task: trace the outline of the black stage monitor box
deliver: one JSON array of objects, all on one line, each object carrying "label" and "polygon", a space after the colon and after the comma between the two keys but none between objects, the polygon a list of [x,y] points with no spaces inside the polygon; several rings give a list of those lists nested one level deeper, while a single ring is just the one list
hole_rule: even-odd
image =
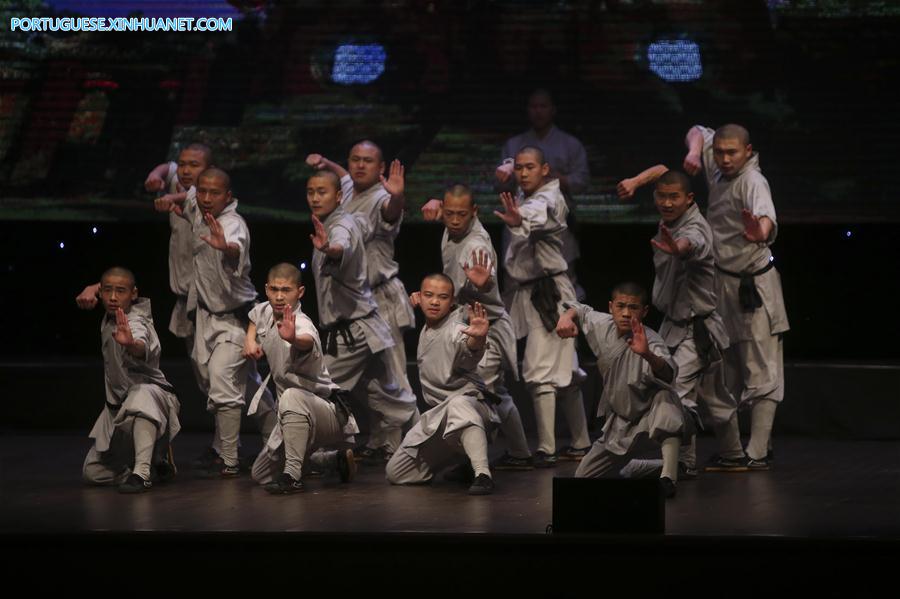
[{"label": "black stage monitor box", "polygon": [[611,479],[553,478],[552,533],[557,534],[588,533],[621,534],[663,534],[665,530],[665,500],[658,478],[645,479]]}]

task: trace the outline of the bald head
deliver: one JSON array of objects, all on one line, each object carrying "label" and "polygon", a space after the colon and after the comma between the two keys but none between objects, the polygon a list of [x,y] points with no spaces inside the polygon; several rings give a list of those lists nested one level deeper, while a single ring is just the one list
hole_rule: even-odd
[{"label": "bald head", "polygon": [[350,154],[353,155],[357,151],[361,149],[372,150],[376,151],[377,162],[384,162],[383,153],[380,147],[371,140],[361,140],[352,146]]},{"label": "bald head", "polygon": [[746,146],[750,144],[750,136],[748,130],[741,125],[732,123],[721,126],[715,131],[714,140],[725,139],[733,139],[738,141],[742,146]]},{"label": "bald head", "polygon": [[267,282],[271,282],[277,279],[285,279],[290,281],[299,286],[301,284],[302,274],[298,268],[292,264],[284,262],[271,267],[267,276]]},{"label": "bald head", "polygon": [[668,170],[657,180],[656,185],[678,185],[686,195],[692,193],[690,178],[683,172],[676,170]]},{"label": "bald head", "polygon": [[422,283],[422,288],[424,288],[426,283],[430,282],[448,285],[451,296],[455,293],[455,287],[451,278],[442,273],[432,273],[423,278]]},{"label": "bald head", "polygon": [[215,167],[211,167],[203,171],[198,178],[198,182],[205,179],[220,181],[227,192],[231,190],[230,176],[225,171]]},{"label": "bald head", "polygon": [[516,158],[524,154],[529,154],[533,156],[536,162],[540,165],[546,164],[544,152],[542,149],[536,146],[523,146],[516,154]]},{"label": "bald head", "polygon": [[445,189],[444,198],[445,202],[449,199],[454,200],[454,204],[462,205],[471,208],[475,205],[472,192],[468,185],[461,183],[452,183]]},{"label": "bald head", "polygon": [[100,279],[101,284],[110,277],[118,277],[129,280],[132,288],[136,286],[136,280],[134,274],[127,268],[119,266],[115,266],[104,271]]},{"label": "bald head", "polygon": [[328,181],[335,191],[341,191],[340,177],[332,171],[324,169],[314,173],[314,174],[309,177],[308,182],[311,182],[315,179],[322,179]]},{"label": "bald head", "polygon": [[207,145],[202,143],[194,142],[185,147],[182,151],[188,151],[199,152],[203,157],[206,165],[209,167],[213,165],[213,157],[211,148]]}]

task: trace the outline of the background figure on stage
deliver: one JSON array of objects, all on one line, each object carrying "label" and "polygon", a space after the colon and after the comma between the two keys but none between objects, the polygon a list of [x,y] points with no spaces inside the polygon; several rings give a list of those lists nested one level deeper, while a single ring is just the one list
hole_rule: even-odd
[{"label": "background figure on stage", "polygon": [[307,199],[311,210],[315,233],[311,236],[313,245],[312,269],[316,285],[320,326],[325,333],[324,346],[324,361],[332,380],[344,391],[351,392],[362,382],[365,388],[370,427],[368,444],[355,450],[357,457],[375,456],[377,463],[382,464],[397,448],[383,446],[386,439],[400,438],[402,428],[414,424],[418,417],[415,394],[400,384],[396,367],[389,352],[395,342],[390,326],[381,316],[369,285],[367,273],[368,246],[364,243],[369,221],[361,215],[348,213],[343,208],[340,181],[336,173],[323,169],[309,178],[307,185]]},{"label": "background figure on stage", "polygon": [[445,226],[441,245],[444,274],[453,281],[456,292],[456,304],[462,306],[478,301],[485,309],[490,323],[487,346],[477,373],[483,380],[488,390],[503,400],[496,408],[500,419],[500,428],[508,443],[508,451],[491,466],[497,470],[533,470],[533,459],[527,443],[519,412],[504,383],[506,374],[513,380],[518,380],[518,369],[516,339],[510,319],[500,295],[496,269],[498,262],[490,237],[477,216],[478,208],[468,187],[460,183],[447,187],[442,200],[432,199],[422,209],[425,219],[431,221],[442,220]]},{"label": "background figure on stage", "polygon": [[[269,301],[256,305],[248,316],[250,320],[244,347],[244,356],[257,361],[265,355],[276,387],[278,422],[253,465],[251,476],[271,494],[292,494],[303,490],[302,475],[304,463],[308,455],[318,471],[336,470],[343,482],[349,482],[355,474],[356,466],[351,449],[312,452],[317,449],[347,441],[353,443],[353,435],[359,431],[350,410],[336,395],[340,388],[332,381],[324,365],[322,345],[315,325],[301,310],[300,300],[305,290],[301,283],[301,271],[291,264],[281,263],[271,268],[267,276],[266,295]],[[253,414],[257,405],[254,401],[247,412]]]},{"label": "background figure on stage", "polygon": [[559,320],[556,331],[561,338],[574,338],[581,330],[597,359],[597,366],[604,383],[601,403],[608,407],[602,436],[593,445],[576,470],[575,477],[597,478],[616,475],[648,439],[662,444],[664,469],[660,479],[667,497],[675,496],[678,473],[677,461],[684,423],[681,405],[671,386],[677,375],[677,367],[661,337],[641,323],[648,310],[646,291],[635,283],[622,283],[613,288],[609,305],[610,314],[594,311],[591,307],[575,302],[565,302],[566,310]]},{"label": "background figure on stage", "polygon": [[[364,239],[367,265],[367,279],[381,317],[388,323],[393,344],[385,349],[390,365],[392,378],[399,384],[402,392],[414,398],[407,376],[407,362],[403,332],[414,327],[415,320],[405,287],[398,277],[399,267],[394,257],[394,242],[400,230],[405,203],[404,190],[404,169],[398,160],[392,161],[388,179],[384,178],[385,164],[381,148],[367,139],[356,144],[350,150],[347,169],[317,154],[307,156],[307,164],[318,170],[326,169],[338,175],[343,195],[342,208],[347,213],[363,216],[368,222]],[[400,429],[390,428],[374,431],[378,436],[383,433],[388,436],[371,438],[365,447],[359,448],[362,458],[368,460],[382,459],[386,461],[399,445],[402,434]],[[378,385],[377,379],[373,379],[369,384]],[[379,393],[379,389],[373,389],[371,393]]]},{"label": "background figure on stage", "polygon": [[426,323],[420,334],[417,352],[417,359],[424,400],[431,407],[405,436],[400,447],[386,467],[387,480],[393,484],[416,484],[430,482],[436,473],[467,458],[473,473],[469,494],[485,495],[493,492],[494,486],[488,462],[487,433],[499,420],[494,407],[484,393],[484,382],[476,375],[487,344],[489,325],[487,312],[478,302],[454,312],[454,284],[444,273],[426,276],[416,298],[410,298],[411,303],[418,305],[425,315]]},{"label": "background figure on stage", "polygon": [[[651,241],[654,253],[655,277],[652,292],[652,302],[665,315],[659,331],[679,369],[672,385],[682,404],[693,416],[685,422],[687,432],[698,422],[697,399],[703,402],[711,416],[720,447],[715,462],[742,464],[744,456],[737,420],[737,403],[726,386],[723,354],[729,343],[723,322],[717,311],[712,231],[694,201],[689,178],[684,173],[669,170],[663,165],[657,165],[630,179],[623,180],[618,187],[620,199],[630,199],[638,187],[656,180],[654,200],[661,217],[657,234]],[[690,434],[690,442],[681,448],[679,465],[681,478],[696,476],[696,434]]]},{"label": "background figure on stage", "polygon": [[740,406],[749,406],[752,411],[751,437],[746,448],[746,466],[752,470],[767,470],[772,462],[771,435],[776,409],[784,394],[783,349],[782,336],[789,328],[782,292],[781,280],[769,247],[777,236],[777,220],[769,186],[759,167],[759,155],[753,151],[748,131],[740,125],[729,124],[714,130],[698,125],[689,130],[685,139],[688,149],[684,162],[685,171],[693,175],[703,170],[709,189],[707,219],[714,233],[717,276],[718,312],[722,316],[731,344],[726,353],[726,378]]},{"label": "background figure on stage", "polygon": [[[563,233],[563,255],[567,263],[570,277],[580,302],[584,300],[584,292],[576,281],[574,263],[580,256],[580,249],[573,230],[576,210],[573,194],[584,192],[589,185],[590,175],[586,152],[579,139],[555,127],[556,108],[550,93],[547,89],[536,89],[529,95],[527,106],[528,119],[532,129],[508,139],[504,145],[501,157],[502,163],[496,168],[495,173],[503,191],[515,192],[514,162],[516,153],[525,146],[535,146],[541,149],[550,168],[550,177],[558,179],[561,191],[566,200],[569,211],[568,221],[569,229]],[[504,232],[503,243],[503,253],[510,240]]]},{"label": "background figure on stage", "polygon": [[178,415],[180,405],[171,386],[159,368],[161,348],[153,323],[149,298],[139,298],[134,275],[124,267],[112,267],[101,276],[100,295],[104,310],[104,316],[100,327],[102,352],[105,368],[106,405],[88,435],[95,441],[83,464],[83,477],[86,482],[103,485],[117,485],[120,493],[140,493],[149,490],[154,482],[166,482],[175,476],[175,469],[170,444],[180,430]]},{"label": "background figure on stage", "polygon": [[567,266],[562,254],[562,236],[566,229],[567,206],[559,188],[559,180],[549,178],[550,169],[540,149],[526,146],[515,155],[515,174],[521,193],[516,199],[509,193],[500,194],[505,212],[494,212],[506,225],[512,237],[504,258],[508,275],[513,283],[513,292],[508,301],[509,311],[517,339],[527,337],[522,367],[523,377],[534,404],[538,434],[538,446],[535,456],[535,467],[554,466],[557,460],[555,436],[555,409],[558,398],[565,415],[571,435],[571,445],[560,451],[559,458],[579,460],[586,454],[590,446],[581,391],[573,377],[578,365],[574,339],[560,338],[555,332],[563,301],[574,301],[577,297],[566,272]]},{"label": "background figure on stage", "polygon": [[[257,294],[250,279],[250,235],[246,223],[237,211],[237,201],[232,195],[230,177],[221,169],[211,168],[199,175],[196,187],[191,188],[184,199],[172,196],[156,199],[156,208],[160,211],[172,211],[191,222],[193,234],[193,263],[194,281],[187,302],[188,314],[195,313],[195,341],[192,355],[207,399],[207,410],[214,414],[215,426],[214,443],[220,443],[219,460],[211,457],[201,475],[210,478],[228,478],[240,475],[238,454],[241,412],[245,404],[246,380],[252,376],[257,377],[255,363],[242,355],[248,321],[247,314],[256,303]],[[255,415],[264,438],[268,438],[277,419],[270,395],[266,392]]]}]

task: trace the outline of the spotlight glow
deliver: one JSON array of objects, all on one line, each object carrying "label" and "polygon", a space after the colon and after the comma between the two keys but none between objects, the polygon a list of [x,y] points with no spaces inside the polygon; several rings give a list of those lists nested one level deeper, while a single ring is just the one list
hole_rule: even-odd
[{"label": "spotlight glow", "polygon": [[666,82],[680,82],[695,81],[702,76],[703,70],[699,47],[694,41],[680,39],[678,40],[660,40],[650,44],[647,50],[647,56],[650,70]]},{"label": "spotlight glow", "polygon": [[379,78],[384,72],[387,55],[384,47],[379,44],[346,44],[338,47],[335,52],[331,78],[333,82],[346,85],[361,84],[367,84]]}]

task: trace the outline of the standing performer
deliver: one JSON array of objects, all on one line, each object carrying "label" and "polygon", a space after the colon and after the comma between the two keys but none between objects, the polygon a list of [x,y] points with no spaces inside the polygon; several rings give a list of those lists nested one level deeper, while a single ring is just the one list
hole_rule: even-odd
[{"label": "standing performer", "polygon": [[356,451],[357,456],[376,456],[379,450],[392,454],[396,447],[383,448],[384,440],[400,437],[402,427],[414,423],[418,416],[415,394],[400,387],[395,366],[388,351],[395,344],[389,326],[381,316],[367,280],[367,252],[364,243],[367,220],[343,211],[340,181],[335,173],[324,170],[312,175],[307,184],[307,197],[314,225],[312,269],[316,284],[320,325],[325,332],[325,364],[334,382],[345,391],[352,392],[361,381],[365,384],[370,421],[370,433],[367,445]]},{"label": "standing performer", "polygon": [[[305,290],[301,283],[301,272],[291,264],[281,263],[271,268],[267,277],[266,294],[269,301],[257,305],[249,314],[250,321],[244,347],[244,356],[256,360],[266,356],[277,391],[278,423],[253,465],[252,474],[254,480],[264,485],[267,491],[274,494],[288,494],[303,491],[302,472],[306,456],[317,460],[317,470],[333,469],[337,470],[343,483],[353,479],[356,467],[352,450],[311,452],[318,448],[352,440],[358,429],[354,418],[336,394],[340,387],[333,383],[324,365],[322,348],[317,330],[311,320],[301,311],[300,302]],[[250,406],[249,413],[255,412],[255,403]]]},{"label": "standing performer", "polygon": [[[751,437],[746,448],[747,460],[744,465],[752,470],[768,470],[771,462],[771,435],[776,409],[784,394],[783,349],[782,336],[789,328],[782,292],[781,280],[769,247],[777,236],[777,220],[768,182],[760,171],[758,154],[753,151],[748,131],[740,125],[729,124],[714,130],[696,125],[685,135],[688,152],[684,161],[685,170],[692,175],[704,170],[709,190],[707,217],[715,238],[718,304],[731,344],[726,354],[727,378],[742,406],[749,406],[752,411]],[[709,467],[714,470],[734,467],[732,460],[720,455]]]},{"label": "standing performer", "polygon": [[153,323],[149,299],[139,297],[134,275],[126,268],[114,267],[102,274],[100,294],[105,312],[100,331],[105,371],[106,406],[96,421],[89,435],[95,441],[83,464],[83,477],[86,482],[103,485],[117,485],[120,493],[140,493],[150,489],[154,481],[164,482],[175,475],[170,443],[180,430],[178,415],[180,406],[173,389],[159,368],[161,348]]},{"label": "standing performer", "polygon": [[[247,314],[256,302],[257,293],[250,279],[250,236],[246,223],[237,211],[237,200],[232,197],[230,177],[221,169],[209,168],[198,177],[197,186],[188,191],[185,199],[170,196],[156,199],[156,206],[158,211],[173,211],[190,221],[194,236],[193,259],[194,280],[187,302],[188,313],[195,312],[195,341],[193,354],[203,390],[207,395],[207,410],[214,414],[216,430],[214,441],[220,443],[219,460],[210,460],[203,476],[211,478],[228,478],[240,475],[238,453],[241,412],[245,402],[246,381],[255,370],[255,364],[242,355],[248,321]],[[274,427],[276,417],[269,394],[264,409],[255,413],[264,437],[268,437]]]},{"label": "standing performer", "polygon": [[446,226],[441,244],[444,274],[453,281],[456,292],[456,304],[462,306],[478,301],[485,309],[490,323],[487,348],[478,368],[478,374],[483,380],[487,389],[503,401],[496,407],[500,420],[500,428],[507,440],[509,450],[491,466],[498,470],[531,470],[534,463],[528,446],[518,409],[504,384],[504,373],[508,373],[514,381],[518,379],[518,365],[516,351],[516,339],[509,316],[500,296],[495,267],[497,260],[490,236],[477,217],[478,208],[468,187],[459,183],[447,187],[442,200],[432,199],[422,209],[426,221],[442,220]]},{"label": "standing performer", "polygon": [[[683,405],[697,419],[697,397],[705,404],[712,418],[720,446],[719,457],[739,464],[744,458],[738,426],[736,402],[725,384],[723,354],[729,343],[724,324],[716,309],[716,275],[713,253],[713,233],[694,202],[689,178],[683,173],[669,170],[663,165],[657,165],[630,179],[623,180],[618,187],[622,199],[632,198],[637,187],[655,180],[654,202],[661,216],[658,233],[651,241],[654,251],[655,278],[652,293],[653,304],[665,315],[659,332],[678,366],[678,374],[672,385]],[[681,475],[696,476],[696,434],[690,434],[690,444],[681,448]]]},{"label": "standing performer", "polygon": [[[405,204],[404,189],[404,168],[397,159],[391,163],[389,177],[384,177],[385,165],[381,148],[367,139],[356,144],[351,148],[346,169],[318,154],[312,154],[307,157],[307,163],[317,170],[327,169],[339,176],[343,194],[342,209],[347,213],[363,216],[368,222],[364,241],[367,265],[367,279],[380,314],[389,325],[393,344],[386,348],[392,376],[405,396],[414,398],[407,376],[407,362],[403,332],[414,327],[415,321],[405,288],[398,276],[399,267],[394,258],[394,244],[400,229]],[[362,459],[372,459],[380,456],[386,461],[398,446],[402,435],[399,429],[377,431],[387,433],[387,437],[371,439],[365,448],[360,448]],[[373,447],[379,447],[381,451],[375,452]],[[371,384],[378,384],[376,379]]]},{"label": "standing performer", "polygon": [[535,467],[554,466],[558,458],[555,451],[555,409],[558,396],[570,429],[571,445],[560,452],[560,458],[579,460],[591,449],[581,392],[573,380],[573,373],[578,367],[574,339],[562,339],[554,333],[563,301],[575,301],[576,295],[566,271],[567,266],[562,254],[562,234],[566,229],[567,206],[559,189],[559,180],[549,178],[549,167],[540,148],[524,147],[515,155],[515,175],[522,194],[521,203],[506,192],[500,196],[506,212],[494,212],[506,224],[512,238],[505,256],[506,269],[515,286],[509,310],[517,338],[527,337],[522,368],[523,377],[534,402],[539,443],[535,458]]},{"label": "standing performer", "polygon": [[[191,287],[194,283],[193,260],[194,237],[191,224],[171,210],[168,214],[170,229],[168,262],[170,287],[176,298],[168,328],[173,335],[184,340],[198,387],[205,389],[194,356],[194,324],[187,311],[187,302]],[[178,160],[160,164],[151,171],[144,184],[146,191],[159,193],[165,203],[183,203],[202,172],[213,165],[212,150],[203,143],[191,143],[179,153]],[[215,462],[221,466],[220,443],[216,434],[211,447],[207,448],[195,462],[194,466],[206,470]],[[264,435],[273,424],[275,415],[267,416],[266,412],[273,402],[270,393],[266,388],[260,413]],[[96,304],[99,284],[87,286],[77,298],[78,304],[91,307]],[[246,384],[245,400],[249,402],[262,382],[254,368],[250,370]]]},{"label": "standing performer", "polygon": [[[545,158],[550,167],[550,178],[556,178],[569,210],[569,228],[562,233],[562,253],[568,265],[569,275],[579,298],[583,297],[584,292],[576,282],[574,262],[580,257],[580,248],[572,230],[576,209],[573,194],[585,191],[590,181],[590,174],[585,148],[577,138],[555,127],[556,108],[550,92],[544,89],[536,89],[529,96],[527,105],[528,119],[532,129],[508,139],[504,145],[501,158],[503,162],[494,170],[502,190],[513,191],[515,154],[524,146],[538,147],[544,152]],[[503,243],[504,251],[509,242],[508,236],[504,235]]]},{"label": "standing performer", "polygon": [[407,433],[399,449],[388,463],[386,470],[387,480],[393,484],[417,484],[430,482],[437,472],[458,462],[463,457],[468,459],[475,476],[468,493],[475,495],[491,494],[494,488],[487,457],[487,431],[499,420],[493,406],[487,402],[482,392],[483,382],[477,376],[478,365],[482,358],[487,340],[489,324],[484,308],[477,303],[467,309],[468,327],[462,320],[462,315],[452,312],[455,296],[453,282],[444,274],[432,274],[423,280],[416,302],[425,314],[426,325],[420,333],[417,358],[424,399],[432,408],[425,412],[417,424]]},{"label": "standing performer", "polygon": [[677,460],[683,426],[682,408],[671,387],[677,373],[677,367],[661,337],[641,323],[648,310],[645,289],[633,283],[622,283],[613,288],[609,304],[610,314],[597,312],[588,306],[566,301],[566,311],[559,319],[557,333],[562,338],[576,337],[579,329],[583,332],[591,349],[597,357],[597,365],[604,383],[602,404],[609,406],[602,437],[596,441],[576,470],[575,477],[597,478],[617,474],[647,438],[662,445],[664,469],[660,480],[667,497],[674,496],[678,475]]}]

